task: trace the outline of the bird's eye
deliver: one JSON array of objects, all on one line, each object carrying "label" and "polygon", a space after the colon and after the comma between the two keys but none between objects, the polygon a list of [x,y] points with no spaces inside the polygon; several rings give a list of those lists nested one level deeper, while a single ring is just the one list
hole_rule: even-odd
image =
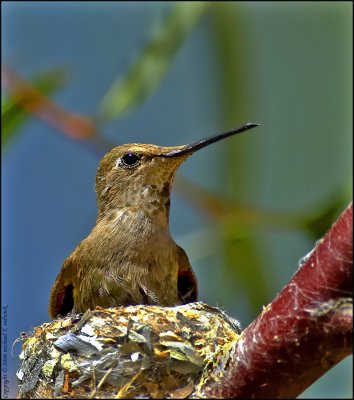
[{"label": "bird's eye", "polygon": [[133,153],[128,153],[123,156],[122,156],[120,160],[120,164],[121,166],[131,168],[136,166],[139,164],[141,156],[137,154]]}]

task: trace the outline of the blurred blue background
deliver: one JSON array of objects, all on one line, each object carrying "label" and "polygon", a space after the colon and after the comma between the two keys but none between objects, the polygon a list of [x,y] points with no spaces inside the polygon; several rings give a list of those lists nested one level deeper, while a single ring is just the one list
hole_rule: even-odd
[{"label": "blurred blue background", "polygon": [[[173,236],[186,251],[198,277],[201,300],[220,306],[247,326],[296,271],[298,260],[312,248],[321,231],[325,231],[352,197],[352,4],[347,2],[253,2],[200,4],[163,2],[2,2],[2,62],[28,82],[49,70],[61,68],[68,72],[68,80],[51,98],[64,109],[100,120],[100,138],[89,147],[62,134],[61,130],[30,115],[2,145],[2,304],[8,306],[7,341],[9,348],[20,333],[48,320],[47,307],[51,287],[65,258],[90,231],[96,219],[95,174],[104,146],[132,142],[174,145],[187,143],[251,121],[261,123],[260,127],[245,134],[211,146],[193,156],[181,167],[172,200],[170,224]],[[352,398],[352,359],[347,358],[301,395],[310,398]],[[180,41],[162,57],[165,75],[141,56],[154,37],[168,47],[170,42],[163,29],[172,30],[174,22],[168,19],[171,11],[183,22],[196,16]],[[142,82],[125,113],[109,109],[107,93],[116,80],[122,99],[114,98],[113,105],[127,100],[139,78]],[[8,357],[11,397],[15,396],[17,359],[20,348],[18,343]],[[3,101],[9,99],[2,88]],[[300,223],[305,215],[308,223]]]}]

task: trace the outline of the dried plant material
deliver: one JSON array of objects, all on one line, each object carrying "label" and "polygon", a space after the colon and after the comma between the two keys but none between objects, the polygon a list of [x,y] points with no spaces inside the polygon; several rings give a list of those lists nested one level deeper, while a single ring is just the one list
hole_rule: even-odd
[{"label": "dried plant material", "polygon": [[202,303],[192,303],[187,305],[168,308],[155,306],[135,306],[104,309],[99,307],[82,315],[72,315],[35,328],[33,335],[26,337],[20,357],[22,363],[18,375],[20,379],[19,398],[47,397],[70,398],[94,397],[103,398],[181,398],[202,396],[201,385],[210,380],[218,381],[222,377],[227,355],[236,344],[239,338],[239,326],[226,318],[222,311]]}]

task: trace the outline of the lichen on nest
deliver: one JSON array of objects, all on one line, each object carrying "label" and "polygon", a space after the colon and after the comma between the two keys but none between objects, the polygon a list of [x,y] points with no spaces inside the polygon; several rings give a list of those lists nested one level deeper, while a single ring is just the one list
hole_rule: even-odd
[{"label": "lichen on nest", "polygon": [[25,337],[20,357],[21,365],[17,375],[20,381],[18,398],[170,398],[203,397],[203,388],[206,383],[220,379],[226,366],[229,353],[236,345],[239,338],[240,330],[238,323],[219,309],[200,302],[175,307],[134,306],[105,309],[99,307],[84,314],[72,315],[46,323],[34,329],[34,333]]}]

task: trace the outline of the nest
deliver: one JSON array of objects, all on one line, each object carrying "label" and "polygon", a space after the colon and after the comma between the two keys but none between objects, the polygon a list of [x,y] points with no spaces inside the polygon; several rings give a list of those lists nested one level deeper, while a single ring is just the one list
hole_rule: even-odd
[{"label": "nest", "polygon": [[25,337],[20,357],[21,365],[17,375],[20,381],[19,390],[19,398],[139,398],[145,399],[156,398],[203,398],[203,389],[209,382],[217,382],[222,378],[230,353],[235,347],[239,338],[240,329],[238,323],[219,309],[199,302],[176,307],[134,306],[105,309],[98,307],[93,311],[88,311],[84,314],[70,315],[35,328],[33,334]]}]

